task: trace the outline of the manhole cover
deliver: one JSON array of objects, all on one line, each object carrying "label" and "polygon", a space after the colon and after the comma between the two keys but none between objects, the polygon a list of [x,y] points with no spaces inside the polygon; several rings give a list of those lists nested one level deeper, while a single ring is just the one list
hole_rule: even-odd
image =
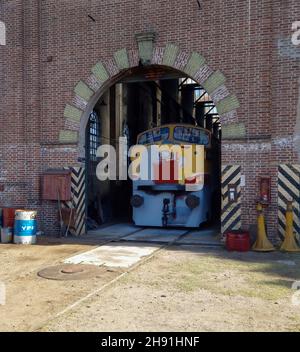
[{"label": "manhole cover", "polygon": [[77,264],[79,265],[70,264],[65,264],[63,265],[59,265],[46,268],[38,272],[38,276],[48,279],[53,280],[80,280],[93,278],[103,274],[104,272],[104,268],[92,265],[85,265]]}]

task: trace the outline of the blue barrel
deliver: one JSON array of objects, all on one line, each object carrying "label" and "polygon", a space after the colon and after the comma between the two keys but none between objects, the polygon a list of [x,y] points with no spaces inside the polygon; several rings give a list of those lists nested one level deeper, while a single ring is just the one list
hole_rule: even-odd
[{"label": "blue barrel", "polygon": [[35,244],[37,235],[37,212],[29,210],[16,210],[15,214],[14,233],[14,243],[19,244]]}]

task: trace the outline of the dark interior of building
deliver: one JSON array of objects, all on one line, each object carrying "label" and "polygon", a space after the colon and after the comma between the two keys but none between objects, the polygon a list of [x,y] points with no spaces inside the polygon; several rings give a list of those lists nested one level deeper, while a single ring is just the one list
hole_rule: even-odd
[{"label": "dark interior of building", "polygon": [[[136,144],[138,134],[148,129],[170,123],[183,123],[205,128],[211,131],[215,139],[221,140],[221,128],[216,108],[210,97],[200,85],[180,72],[159,66],[153,66],[146,68],[138,68],[129,72],[127,76],[111,87],[101,96],[90,116],[86,131],[86,151],[88,228],[94,228],[103,224],[121,221],[131,222],[131,213],[130,198],[132,194],[132,181],[99,181],[96,176],[96,167],[99,160],[96,155],[97,148],[103,144],[113,145],[118,151],[118,140],[120,136],[127,137],[129,147]],[[220,195],[216,200],[214,222],[218,223],[220,219]],[[215,172],[220,173],[220,148],[214,150],[218,166]]]}]

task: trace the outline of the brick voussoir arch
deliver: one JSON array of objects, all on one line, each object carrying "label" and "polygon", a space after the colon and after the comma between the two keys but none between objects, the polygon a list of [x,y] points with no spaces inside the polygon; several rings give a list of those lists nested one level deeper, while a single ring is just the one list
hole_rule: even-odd
[{"label": "brick voussoir arch", "polygon": [[90,76],[86,80],[82,80],[77,83],[74,89],[74,97],[72,102],[67,104],[64,111],[65,124],[64,129],[59,132],[59,140],[61,144],[68,144],[70,143],[78,145],[78,160],[79,166],[71,167],[72,175],[72,184],[73,200],[72,204],[64,204],[65,207],[75,207],[77,223],[73,231],[75,235],[82,235],[86,232],[85,219],[86,210],[85,201],[85,183],[84,179],[85,167],[82,162],[85,160],[85,132],[86,126],[90,113],[98,100],[108,88],[119,81],[122,76],[126,74],[128,69],[139,66],[140,62],[147,65],[161,65],[176,69],[183,72],[202,85],[211,97],[217,107],[222,125],[222,134],[229,137],[233,130],[234,133],[245,134],[245,129],[244,125],[238,122],[237,110],[240,105],[236,96],[231,94],[225,85],[226,79],[224,75],[219,71],[213,71],[207,64],[203,56],[196,52],[189,53],[181,50],[175,45],[170,43],[163,47],[153,47],[153,42],[151,42],[151,34],[141,34],[142,41],[138,43],[138,50],[129,50],[125,48],[118,50],[110,57],[98,62],[92,67]]},{"label": "brick voussoir arch", "polygon": [[108,87],[116,83],[127,70],[138,66],[141,60],[147,64],[167,66],[183,72],[202,85],[204,89],[208,92],[217,108],[222,125],[223,135],[234,128],[238,128],[241,134],[245,133],[243,124],[238,124],[238,119],[237,110],[240,105],[237,97],[229,92],[226,86],[226,78],[219,70],[214,71],[208,66],[204,57],[200,53],[182,51],[179,47],[169,42],[165,47],[150,47],[139,45],[139,49],[134,50],[130,50],[123,48],[117,51],[110,57],[102,60],[98,62],[92,67],[90,76],[86,80],[82,80],[77,83],[74,89],[74,97],[72,102],[67,104],[64,111],[65,123],[64,129],[60,131],[59,138],[60,143],[78,143],[79,147],[79,155],[84,158],[85,128],[89,115],[95,104]]}]

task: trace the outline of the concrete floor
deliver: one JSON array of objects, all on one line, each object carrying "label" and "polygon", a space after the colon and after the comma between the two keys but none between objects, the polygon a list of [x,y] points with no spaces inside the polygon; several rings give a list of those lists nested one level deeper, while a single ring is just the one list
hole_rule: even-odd
[{"label": "concrete floor", "polygon": [[222,246],[221,239],[219,232],[217,228],[210,228],[212,229],[201,230],[197,230],[189,232],[186,236],[184,236],[181,238],[176,242],[177,244],[194,245],[218,246]]},{"label": "concrete floor", "polygon": [[181,236],[185,234],[189,230],[185,229],[170,229],[150,228],[145,228],[140,231],[136,232],[135,233],[125,237],[122,241],[129,241],[148,242],[165,243],[169,243],[175,241]]},{"label": "concrete floor", "polygon": [[132,224],[124,223],[118,223],[94,230],[88,232],[87,238],[97,240],[118,240],[122,239],[122,241],[153,243],[168,243],[173,242],[177,244],[195,245],[221,246],[220,237],[218,228],[214,227],[203,229],[196,229],[198,230],[182,228],[181,229],[171,228],[166,229],[158,228],[144,228],[138,227]]},{"label": "concrete floor", "polygon": [[117,240],[124,236],[126,236],[142,229],[143,228],[141,228],[129,223],[117,223],[119,224],[114,224],[100,227],[99,229],[92,230],[88,231],[87,237],[90,238],[106,240]]}]

